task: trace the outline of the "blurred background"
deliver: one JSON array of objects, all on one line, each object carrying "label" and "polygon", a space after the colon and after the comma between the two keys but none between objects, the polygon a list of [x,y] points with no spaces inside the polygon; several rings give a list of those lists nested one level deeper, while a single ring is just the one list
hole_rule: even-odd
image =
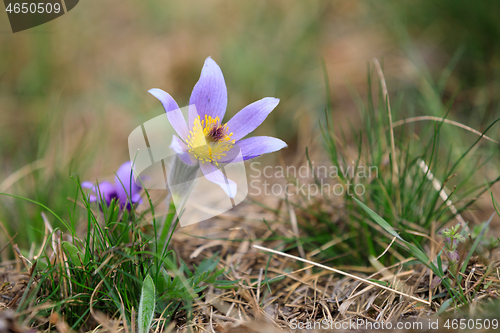
[{"label": "blurred background", "polygon": [[[372,58],[377,57],[383,65],[396,121],[414,115],[445,115],[448,100],[456,98],[448,117],[481,131],[500,115],[499,93],[500,77],[500,2],[496,0],[471,1],[461,0],[423,1],[364,1],[360,0],[310,1],[280,0],[269,2],[214,0],[189,2],[183,1],[82,0],[72,11],[53,21],[23,32],[12,34],[5,11],[0,15],[0,191],[25,197],[43,204],[64,218],[76,213],[74,201],[78,191],[71,176],[86,180],[113,176],[113,172],[128,158],[127,137],[132,130],[144,122],[164,112],[159,102],[146,92],[151,88],[161,88],[174,96],[180,106],[187,105],[192,88],[198,79],[205,58],[211,56],[222,68],[228,89],[229,101],[226,120],[249,103],[267,96],[279,97],[282,102],[254,134],[275,136],[287,141],[289,148],[268,158],[290,160],[303,155],[306,146],[322,146],[318,123],[324,116],[327,97],[331,95],[335,122],[348,133],[361,121],[354,96],[364,99],[367,93],[367,67]],[[43,236],[42,206],[4,196],[0,200],[0,222],[30,244]],[[499,167],[486,168],[484,177],[490,179],[497,175]],[[452,140],[471,142],[475,136],[466,132]],[[498,140],[498,126],[488,133]],[[0,232],[0,246],[7,240]],[[328,77],[329,89],[325,83],[325,73]]]}]

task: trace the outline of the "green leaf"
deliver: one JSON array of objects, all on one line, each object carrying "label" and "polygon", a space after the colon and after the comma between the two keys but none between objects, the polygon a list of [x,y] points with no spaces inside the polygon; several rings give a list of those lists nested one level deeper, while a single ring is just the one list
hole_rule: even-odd
[{"label": "green leaf", "polygon": [[405,241],[406,245],[408,249],[419,261],[425,265],[428,265],[430,260],[428,256],[416,246],[413,244],[409,243]]},{"label": "green leaf", "polygon": [[445,312],[452,303],[453,303],[454,299],[452,297],[444,302],[443,303],[439,309],[436,315],[440,315]]},{"label": "green leaf", "polygon": [[356,203],[358,203],[364,211],[365,210],[372,219],[383,228],[390,234],[395,237],[405,242],[395,230],[392,226],[376,213],[363,203],[354,197],[352,197]]},{"label": "green leaf", "polygon": [[63,241],[61,244],[63,249],[67,254],[71,262],[76,266],[83,266],[83,265],[80,258],[84,256],[82,254],[76,246],[67,241]]},{"label": "green leaf", "polygon": [[208,258],[202,261],[195,271],[195,275],[200,275],[205,272],[211,272],[215,270],[219,261],[220,260],[215,257],[211,257],[213,258]]},{"label": "green leaf", "polygon": [[237,279],[239,280],[228,281],[230,280],[216,280],[214,283],[214,287],[218,288],[219,289],[231,289],[237,287],[238,282],[242,279]]},{"label": "green leaf", "polygon": [[368,279],[369,281],[385,286],[390,286],[390,283],[385,281],[382,281],[374,279]]},{"label": "green leaf", "polygon": [[153,281],[149,274],[148,274],[143,282],[142,290],[140,300],[138,316],[138,333],[148,333],[152,322],[155,309],[156,296],[155,291],[155,286]]},{"label": "green leaf", "polygon": [[444,277],[444,273],[442,265],[441,255],[442,251],[441,250],[437,256],[437,262],[439,271]]}]

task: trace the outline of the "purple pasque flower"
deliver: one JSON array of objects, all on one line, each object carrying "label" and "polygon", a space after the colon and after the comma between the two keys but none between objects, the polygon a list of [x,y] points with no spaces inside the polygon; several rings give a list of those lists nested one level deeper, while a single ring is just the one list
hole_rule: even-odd
[{"label": "purple pasque flower", "polygon": [[126,206],[128,210],[131,208],[130,199],[133,204],[142,202],[140,195],[141,186],[137,185],[132,174],[132,163],[129,161],[122,164],[116,173],[114,184],[105,181],[101,182],[96,185],[87,181],[81,184],[82,188],[90,188],[94,194],[90,194],[89,199],[90,202],[98,202],[98,197],[105,200],[108,207],[114,198],[119,203],[121,208]]},{"label": "purple pasque flower", "polygon": [[189,103],[188,124],[185,120],[179,107],[173,98],[167,93],[160,89],[152,89],[148,91],[162,103],[170,123],[178,135],[174,136],[170,146],[184,163],[191,165],[198,164],[206,179],[218,185],[233,199],[236,194],[236,183],[228,179],[218,167],[220,163],[229,163],[239,157],[246,160],[268,153],[277,151],[287,146],[285,142],[274,137],[260,136],[242,139],[258,127],[278,104],[280,99],[269,97],[264,98],[245,107],[226,123],[221,123],[227,109],[227,91],[225,81],[221,69],[214,60],[208,57],[205,61],[200,77],[193,89]]}]

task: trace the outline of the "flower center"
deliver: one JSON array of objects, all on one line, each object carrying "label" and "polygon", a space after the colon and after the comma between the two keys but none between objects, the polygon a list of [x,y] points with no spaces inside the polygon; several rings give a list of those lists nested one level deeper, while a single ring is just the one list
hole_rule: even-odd
[{"label": "flower center", "polygon": [[233,147],[235,140],[231,140],[232,133],[228,133],[227,124],[221,125],[218,117],[213,118],[210,116],[205,115],[204,120],[199,116],[195,118],[193,126],[186,141],[190,153],[197,159],[203,163],[206,162],[211,162],[217,165],[219,160]]}]

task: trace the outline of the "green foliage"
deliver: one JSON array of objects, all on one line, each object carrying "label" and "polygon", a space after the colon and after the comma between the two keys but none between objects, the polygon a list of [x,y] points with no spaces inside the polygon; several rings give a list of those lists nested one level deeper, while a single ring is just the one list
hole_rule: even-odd
[{"label": "green foliage", "polygon": [[[332,166],[338,170],[365,168],[365,175],[354,172],[338,172],[335,177],[320,180],[331,185],[340,184],[345,190],[338,199],[328,193],[312,197],[304,196],[292,203],[304,236],[299,239],[283,238],[288,250],[295,250],[297,241],[303,246],[305,253],[322,249],[315,257],[317,261],[328,261],[335,265],[369,265],[369,257],[378,257],[384,267],[394,265],[410,255],[431,269],[446,289],[451,300],[443,305],[443,311],[451,304],[468,304],[471,299],[460,285],[463,271],[469,264],[472,254],[483,251],[483,238],[488,222],[481,226],[481,230],[473,236],[473,244],[463,242],[470,238],[467,229],[457,226],[444,230],[443,237],[451,237],[450,246],[439,253],[432,261],[427,254],[430,229],[438,230],[451,221],[464,212],[500,178],[485,179],[482,167],[490,167],[497,156],[497,144],[485,141],[483,136],[487,134],[494,136],[494,129],[500,119],[493,121],[484,129],[479,137],[443,121],[431,122],[409,123],[394,128],[395,150],[391,150],[390,127],[388,120],[388,108],[379,84],[379,96],[372,95],[372,68],[368,69],[368,95],[365,100],[352,92],[362,118],[362,130],[357,131],[351,128],[352,139],[347,139],[343,129],[337,128],[331,99],[327,99],[326,121],[320,124],[326,148]],[[432,115],[448,119],[453,101],[436,101],[435,97],[441,94],[442,85],[427,80],[426,91],[412,92],[403,101],[403,96],[399,96],[391,103],[393,122],[420,115],[414,113],[417,105],[424,106],[424,110],[432,109]],[[470,247],[467,256],[458,262],[457,244],[461,242]],[[361,193],[348,193],[345,189],[354,184],[361,184],[365,190]],[[373,175],[366,177],[366,171],[373,167]],[[318,177],[314,175],[314,182],[321,187]],[[309,166],[313,164],[305,150]],[[444,192],[448,200],[442,198]]]},{"label": "green foliage", "polygon": [[152,279],[149,274],[148,274],[144,280],[143,283],[139,306],[138,319],[138,333],[148,333],[154,316],[155,310],[155,306],[156,292],[154,283]]},{"label": "green foliage", "polygon": [[78,248],[74,245],[69,242],[65,241],[61,241],[63,249],[66,253],[71,263],[76,266],[81,266],[82,262],[80,258],[82,257],[82,255]]},{"label": "green foliage", "polygon": [[[440,44],[450,55],[459,48],[463,48],[463,63],[460,67],[460,74],[471,80],[470,84],[477,80],[484,80],[487,76],[487,70],[499,69],[495,59],[498,54],[499,46],[491,41],[500,39],[500,24],[497,18],[500,8],[499,2],[494,0],[486,0],[479,2],[473,2],[465,0],[445,0],[437,2],[419,0],[410,2],[390,1],[390,6],[385,6],[386,11],[382,15],[390,15],[392,19],[385,24],[388,30],[403,42],[420,34],[424,34],[428,29],[433,32],[425,36],[429,39]],[[408,37],[403,33],[407,31]],[[380,11],[381,6],[377,6]]]},{"label": "green foliage", "polygon": [[[372,92],[372,77],[369,69],[367,101],[355,96],[363,121],[364,131],[354,132],[354,149],[349,145],[342,130],[338,133],[331,111],[331,105],[327,106],[326,121],[321,127],[332,166],[339,170],[354,169],[373,170],[371,178],[357,172],[338,172],[336,179],[330,179],[331,184],[341,184],[345,188],[354,184],[362,184],[363,193],[349,195],[346,190],[342,196],[344,216],[337,220],[332,220],[329,212],[316,209],[321,204],[314,198],[310,204],[306,200],[295,208],[304,216],[302,226],[310,238],[303,242],[305,247],[317,248],[338,235],[353,235],[341,243],[324,251],[325,257],[338,257],[347,247],[358,251],[336,261],[340,263],[354,260],[359,263],[366,262],[370,255],[376,257],[383,252],[391,240],[384,237],[373,237],[374,227],[366,218],[367,214],[393,237],[406,239],[410,245],[421,251],[428,239],[418,235],[431,229],[432,225],[438,229],[455,217],[445,201],[441,199],[440,192],[445,186],[454,188],[446,193],[460,214],[473,204],[478,196],[499,180],[499,178],[487,182],[476,172],[494,156],[490,143],[479,144],[481,138],[470,136],[470,141],[464,148],[456,138],[463,130],[441,122],[428,122],[407,124],[394,129],[395,141],[395,157],[390,146],[390,128],[387,115],[388,110],[380,89],[377,104]],[[392,104],[393,121],[412,116],[410,107],[402,108],[403,103]],[[417,95],[411,95],[405,105],[424,103]],[[395,257],[388,253],[382,259],[386,266],[395,263]],[[450,108],[443,105],[439,117],[447,118]],[[359,211],[357,200],[370,207],[370,211]],[[446,182],[436,189],[431,178]],[[497,123],[498,119],[486,129],[485,133]],[[437,93],[438,86],[429,86]],[[482,157],[470,159],[471,154]],[[393,160],[398,168],[392,168]],[[331,200],[325,196],[322,200]]]},{"label": "green foliage", "polygon": [[[168,248],[173,230],[171,230],[162,247],[158,246],[156,237],[157,219],[153,218],[152,226],[143,230],[137,225],[144,225],[146,211],[139,214],[134,211],[121,210],[117,202],[112,201],[109,207],[103,202],[99,203],[101,211],[97,212],[87,199],[83,189],[79,187],[87,218],[87,229],[85,238],[80,239],[76,234],[71,241],[65,240],[64,232],[57,228],[47,236],[49,240],[46,244],[41,256],[34,262],[34,272],[17,310],[20,313],[28,307],[41,306],[40,317],[48,316],[54,311],[60,313],[74,330],[84,328],[91,317],[89,305],[93,309],[114,318],[118,312],[131,326],[133,309],[139,309],[139,331],[148,332],[152,318],[162,313],[165,319],[170,320],[181,313],[189,313],[194,303],[199,301],[208,285],[212,285],[216,288],[234,288],[237,281],[228,281],[223,278],[224,269],[219,268],[217,257],[204,259],[192,270]],[[163,223],[167,228],[178,223],[174,213],[168,215]],[[154,208],[151,202],[150,212],[154,218]]]}]

